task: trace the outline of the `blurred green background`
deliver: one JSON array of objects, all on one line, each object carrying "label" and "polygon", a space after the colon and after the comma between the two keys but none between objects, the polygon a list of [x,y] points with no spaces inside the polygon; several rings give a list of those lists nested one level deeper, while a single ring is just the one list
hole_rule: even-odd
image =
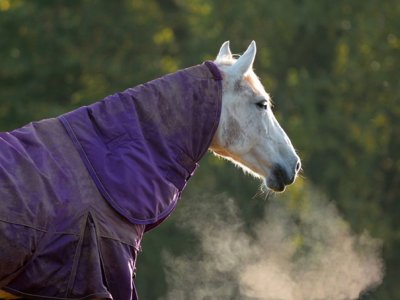
[{"label": "blurred green background", "polygon": [[[233,53],[242,53],[251,41],[256,39],[258,50],[255,65],[256,71],[275,102],[275,114],[298,150],[303,162],[304,178],[286,192],[301,201],[301,188],[310,184],[332,199],[355,232],[369,231],[372,236],[382,239],[386,273],[383,285],[363,298],[389,300],[400,299],[400,200],[400,146],[400,2],[396,0],[354,0],[350,1],[286,0],[261,1],[225,0],[151,0],[107,1],[0,0],[0,131],[10,130],[31,121],[55,116],[79,106],[91,103],[109,94],[214,57],[223,41],[230,40]],[[194,195],[225,193],[227,197],[233,197],[241,209],[243,219],[250,223],[261,217],[265,200],[253,196],[259,191],[259,184],[229,164],[208,154],[202,161],[200,169],[183,195],[182,205],[190,205]],[[178,255],[193,248],[191,236],[177,227],[173,215],[167,222],[147,235],[139,259],[137,285],[142,299],[156,299],[165,294],[167,288],[161,254],[166,249]]]}]

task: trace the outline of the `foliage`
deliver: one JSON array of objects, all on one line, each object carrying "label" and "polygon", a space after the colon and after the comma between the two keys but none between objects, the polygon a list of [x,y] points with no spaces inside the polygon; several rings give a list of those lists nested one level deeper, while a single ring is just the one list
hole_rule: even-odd
[{"label": "foliage", "polygon": [[[252,39],[257,40],[258,54],[255,65],[257,72],[276,103],[276,114],[303,158],[304,177],[335,201],[354,229],[361,232],[366,229],[374,236],[384,240],[384,252],[387,269],[384,284],[372,295],[370,299],[400,299],[397,283],[399,276],[400,223],[398,198],[400,194],[400,101],[400,2],[396,0],[339,1],[295,0],[253,1],[225,0],[136,0],[126,1],[62,0],[56,1],[0,0],[0,129],[7,130],[20,126],[30,121],[52,116],[94,101],[114,92],[213,57],[222,41],[229,40],[234,51],[243,51]],[[248,224],[261,217],[263,202],[252,198],[258,191],[258,183],[245,177],[231,166],[209,154],[204,160],[200,169],[182,199],[189,203],[195,193],[224,191],[236,199]],[[161,264],[161,250],[167,247],[177,252],[190,250],[192,239],[175,225],[172,217],[166,224],[148,235],[144,242],[145,251],[139,256],[138,286],[143,299],[154,299],[165,293],[165,274]]]}]

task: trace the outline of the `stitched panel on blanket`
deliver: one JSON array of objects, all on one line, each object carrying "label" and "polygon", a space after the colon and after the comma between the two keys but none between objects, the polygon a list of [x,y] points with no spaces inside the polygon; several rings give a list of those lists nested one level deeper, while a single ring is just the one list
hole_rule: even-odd
[{"label": "stitched panel on blanket", "polygon": [[0,289],[28,299],[76,299],[95,297],[110,299],[135,299],[136,295],[133,278],[136,256],[145,227],[128,222],[108,204],[98,190],[64,128],[58,119],[50,119],[30,124],[8,133],[0,133]]}]

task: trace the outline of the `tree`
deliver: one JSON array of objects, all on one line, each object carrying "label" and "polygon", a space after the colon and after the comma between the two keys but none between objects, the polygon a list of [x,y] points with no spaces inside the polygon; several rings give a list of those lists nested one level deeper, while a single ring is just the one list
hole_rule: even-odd
[{"label": "tree", "polygon": [[[400,246],[399,223],[400,168],[399,151],[400,115],[399,96],[400,4],[394,0],[343,1],[329,2],[312,0],[246,1],[233,0],[181,1],[174,0],[96,1],[50,1],[0,0],[0,129],[7,130],[20,126],[30,121],[58,115],[74,108],[100,99],[109,94],[214,57],[222,41],[230,40],[234,52],[244,50],[251,40],[257,40],[258,53],[255,65],[257,73],[272,96],[278,118],[301,154],[305,178],[333,199],[356,231],[368,230],[375,236],[383,239],[387,274],[384,283],[371,297],[394,299],[399,297],[397,286],[400,258],[397,250]],[[249,225],[262,216],[263,201],[248,201],[258,190],[258,183],[244,177],[232,167],[210,155],[205,158],[183,201],[190,202],[194,195],[207,189],[209,193],[225,192],[237,200],[243,218]],[[188,234],[177,228],[173,216],[166,224],[152,232],[145,241],[145,250],[139,257],[138,285],[144,299],[154,299],[166,292],[165,276],[161,262],[161,250],[168,248],[178,253],[187,250],[193,242]]]}]

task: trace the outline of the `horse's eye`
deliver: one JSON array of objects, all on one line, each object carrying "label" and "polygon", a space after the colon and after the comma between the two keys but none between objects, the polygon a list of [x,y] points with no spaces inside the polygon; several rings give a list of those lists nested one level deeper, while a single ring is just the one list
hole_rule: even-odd
[{"label": "horse's eye", "polygon": [[268,108],[268,102],[266,100],[262,100],[262,101],[256,103],[256,104],[260,109],[267,110]]}]

